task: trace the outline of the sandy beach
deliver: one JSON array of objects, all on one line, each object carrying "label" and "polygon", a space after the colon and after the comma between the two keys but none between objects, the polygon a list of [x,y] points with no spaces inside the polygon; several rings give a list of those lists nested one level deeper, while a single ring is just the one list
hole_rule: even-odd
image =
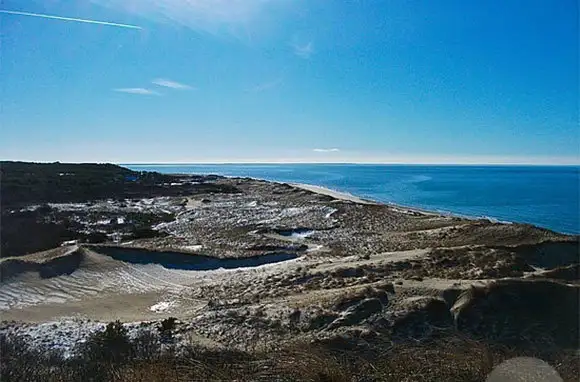
[{"label": "sandy beach", "polygon": [[324,195],[330,196],[337,199],[351,201],[355,203],[366,204],[380,204],[377,202],[360,198],[351,194],[330,189],[325,187],[314,185],[298,183],[288,183],[295,187],[313,192]]}]

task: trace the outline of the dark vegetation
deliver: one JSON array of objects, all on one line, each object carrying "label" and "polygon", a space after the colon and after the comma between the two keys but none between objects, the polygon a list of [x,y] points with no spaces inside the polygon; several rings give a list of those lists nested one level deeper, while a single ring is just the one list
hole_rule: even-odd
[{"label": "dark vegetation", "polygon": [[2,204],[2,214],[0,223],[0,235],[1,243],[0,256],[5,257],[16,256],[57,247],[64,241],[72,240],[75,236],[74,229],[68,224],[55,221],[46,221],[41,211],[25,211],[12,213]]},{"label": "dark vegetation", "polygon": [[93,221],[98,220],[109,220],[116,223],[116,214],[112,212],[107,214],[103,213],[96,214],[85,211],[72,212],[57,209],[45,204],[34,210],[2,210],[1,240],[2,246],[1,251],[3,257],[17,256],[55,248],[65,241],[76,240],[81,243],[90,243],[97,244],[109,241],[109,235],[116,234],[128,240],[157,237],[165,233],[153,230],[151,226],[164,222],[173,221],[174,215],[167,213],[125,213],[125,220],[123,224],[110,224],[93,226],[89,232],[79,220]]},{"label": "dark vegetation", "polygon": [[174,317],[170,317],[168,318],[163,320],[158,327],[159,335],[160,333],[161,338],[168,340],[171,339],[171,338],[176,327],[176,323],[177,319]]},{"label": "dark vegetation", "polygon": [[580,349],[580,288],[559,282],[543,280],[528,280],[514,279],[512,280],[499,280],[480,288],[472,288],[460,295],[455,305],[457,328],[469,332],[479,338],[486,338],[515,346],[548,348],[549,346]]},{"label": "dark vegetation", "polygon": [[187,180],[192,182],[179,185],[170,185],[183,177],[152,172],[138,172],[113,164],[70,164],[58,163],[0,162],[0,170],[1,178],[0,193],[2,200],[2,208],[27,205],[32,204],[85,202],[102,199],[114,199],[118,200],[159,196],[179,196],[202,192],[238,192],[233,186],[219,185],[207,182],[218,178],[214,176],[186,176]]},{"label": "dark vegetation", "polygon": [[[172,220],[172,214],[129,213],[123,225],[112,224],[102,227],[96,227],[88,233],[79,221],[79,216],[69,211],[60,211],[50,207],[47,203],[88,203],[98,200],[110,199],[119,201],[164,196],[182,196],[208,192],[227,193],[239,192],[235,187],[214,183],[216,176],[181,176],[169,175],[152,172],[136,172],[123,167],[111,164],[73,164],[51,163],[0,162],[0,195],[1,217],[0,234],[1,242],[0,257],[18,256],[57,247],[64,241],[74,240],[90,243],[102,243],[109,240],[107,235],[116,231],[129,239],[150,238],[161,234],[151,229],[152,225]],[[114,215],[97,217],[81,211],[82,218],[116,219]]]},{"label": "dark vegetation", "polygon": [[173,344],[171,329],[161,327],[171,324],[169,320],[159,328],[164,332],[159,336],[151,332],[143,332],[131,340],[120,322],[109,323],[104,331],[95,333],[77,349],[73,357],[66,359],[56,352],[46,349],[29,350],[23,339],[0,337],[0,380],[5,381],[194,381],[337,381],[485,381],[493,367],[510,358],[524,356],[542,358],[558,371],[564,381],[576,381],[579,371],[579,356],[561,351],[536,349],[525,350],[472,339],[453,331],[428,342],[375,343],[365,347],[348,350],[344,343],[297,343],[274,349],[257,351],[251,353],[225,349],[213,350],[191,344],[177,351]]}]

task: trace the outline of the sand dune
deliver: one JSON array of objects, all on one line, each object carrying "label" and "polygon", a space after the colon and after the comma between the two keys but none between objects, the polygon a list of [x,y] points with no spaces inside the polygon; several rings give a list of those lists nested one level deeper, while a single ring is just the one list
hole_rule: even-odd
[{"label": "sand dune", "polygon": [[[188,300],[188,309],[197,305],[186,296],[201,286],[210,283],[220,283],[220,280],[235,278],[242,272],[280,265],[284,263],[267,264],[263,262],[257,263],[255,267],[243,268],[242,260],[237,261],[238,268],[223,269],[214,258],[215,269],[194,270],[180,269],[153,263],[145,264],[136,264],[126,261],[117,260],[105,254],[98,253],[91,249],[81,248],[66,253],[58,258],[62,263],[67,260],[76,265],[78,256],[82,257],[76,268],[69,273],[65,273],[51,277],[42,277],[43,267],[50,267],[50,259],[30,259],[27,267],[20,266],[14,274],[0,285],[0,309],[5,319],[26,317],[28,312],[46,312],[46,314],[31,314],[45,319],[77,314],[99,318],[98,306],[110,304],[121,304],[115,308],[120,317],[128,314],[136,319],[154,318],[156,313],[167,311],[170,307],[176,309],[182,304],[167,301]],[[167,306],[167,309],[158,309],[159,306]]]}]

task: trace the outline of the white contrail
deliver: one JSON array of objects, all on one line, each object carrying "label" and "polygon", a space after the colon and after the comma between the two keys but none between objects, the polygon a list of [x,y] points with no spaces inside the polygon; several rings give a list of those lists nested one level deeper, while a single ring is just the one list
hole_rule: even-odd
[{"label": "white contrail", "polygon": [[141,27],[134,25],[115,23],[102,21],[83,19],[57,16],[42,14],[14,11],[4,10],[0,10],[0,13],[18,15],[37,17],[51,19],[77,22],[95,24],[111,26],[127,28],[134,29],[142,29]]}]

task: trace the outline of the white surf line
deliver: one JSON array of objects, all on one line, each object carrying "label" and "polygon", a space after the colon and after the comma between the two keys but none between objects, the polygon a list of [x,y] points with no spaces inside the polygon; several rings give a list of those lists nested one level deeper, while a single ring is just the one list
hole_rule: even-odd
[{"label": "white surf line", "polygon": [[66,17],[52,15],[32,13],[28,12],[13,11],[7,10],[0,10],[0,13],[6,14],[26,16],[57,20],[64,21],[70,21],[74,22],[94,24],[110,26],[132,29],[136,29],[140,30],[144,28],[134,25],[118,23],[102,21],[86,19]]}]

